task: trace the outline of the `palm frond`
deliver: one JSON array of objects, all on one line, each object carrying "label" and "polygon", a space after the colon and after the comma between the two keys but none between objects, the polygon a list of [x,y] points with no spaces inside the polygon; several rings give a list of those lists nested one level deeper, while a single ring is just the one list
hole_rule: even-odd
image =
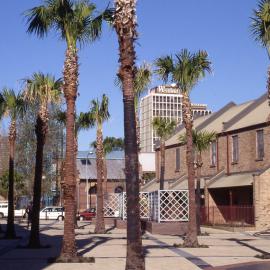
[{"label": "palm frond", "polygon": [[170,78],[170,76],[172,73],[174,69],[174,66],[172,56],[164,56],[166,57],[162,57],[155,60],[155,64],[156,68],[154,72],[156,74],[166,83],[167,83]]},{"label": "palm frond", "polygon": [[261,0],[258,5],[257,9],[253,10],[253,17],[251,17],[251,31],[253,35],[255,40],[259,42],[262,46],[266,47],[269,51],[270,41],[270,1],[268,0]]},{"label": "palm frond", "polygon": [[176,124],[175,120],[170,120],[166,118],[156,117],[153,120],[152,124],[153,128],[156,132],[157,136],[161,138],[161,139],[165,139],[169,136],[171,135],[174,130],[176,126]]},{"label": "palm frond", "polygon": [[[199,131],[198,131],[194,129],[192,131],[192,138],[193,144],[197,152],[202,153],[202,152],[207,150],[212,142],[216,139],[217,134],[214,131],[210,132],[205,130]],[[181,134],[178,138],[180,144],[186,144],[187,142],[187,138],[186,134]]]}]

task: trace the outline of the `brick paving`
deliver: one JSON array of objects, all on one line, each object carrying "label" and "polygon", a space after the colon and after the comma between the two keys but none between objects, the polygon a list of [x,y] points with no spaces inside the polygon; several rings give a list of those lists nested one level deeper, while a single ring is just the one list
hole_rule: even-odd
[{"label": "brick paving", "polygon": [[[210,236],[199,236],[199,242],[209,246],[209,248],[179,248],[173,247],[173,243],[182,243],[183,240],[178,236],[158,235],[154,235],[147,233],[143,236],[143,243],[146,262],[146,270],[179,270],[198,270],[202,269],[207,270],[270,270],[270,262],[254,257],[259,254],[270,252],[270,241],[269,237],[264,237],[260,235],[256,237],[249,233],[236,233],[206,228],[202,230],[209,232]],[[18,248],[18,245],[26,245],[29,233],[25,228],[25,223],[17,224],[17,231],[18,235],[22,236],[22,239],[12,240],[0,240],[0,269],[9,270],[24,269],[38,270],[42,269],[51,270],[87,269],[100,270],[107,270],[109,265],[109,270],[125,270],[125,265],[126,246],[125,230],[111,228],[107,234],[101,235],[89,234],[89,232],[93,232],[94,226],[89,224],[89,222],[79,222],[80,227],[77,231],[77,243],[79,256],[94,257],[96,261],[94,264],[85,263],[79,264],[47,264],[49,258],[58,256],[61,248],[61,240],[63,232],[63,222],[47,221],[41,221],[41,240],[43,245],[50,245],[50,248],[34,250]],[[2,219],[1,223],[5,223]]]}]

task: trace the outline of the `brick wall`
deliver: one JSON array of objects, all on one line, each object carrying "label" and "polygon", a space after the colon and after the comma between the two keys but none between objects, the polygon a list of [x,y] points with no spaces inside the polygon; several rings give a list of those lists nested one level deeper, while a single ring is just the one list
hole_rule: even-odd
[{"label": "brick wall", "polygon": [[[114,193],[116,187],[122,187],[125,192],[125,181],[123,180],[108,180],[107,183],[103,183],[103,192]],[[81,210],[85,210],[87,206],[86,188],[86,184],[85,180],[81,180],[79,186],[79,197],[80,195],[79,202],[79,209]],[[97,195],[93,194],[91,196],[91,207],[94,208],[96,207],[96,196]],[[92,181],[92,185],[91,186],[94,186],[94,182],[96,185],[96,181]],[[89,205],[90,203],[90,194],[89,196]],[[90,189],[90,181],[89,183],[89,187]]]},{"label": "brick wall", "polygon": [[254,187],[253,194],[254,194],[255,216],[255,225],[257,230],[265,230],[270,228],[270,169],[266,170],[266,171],[259,175],[254,175],[254,184],[253,182]]},{"label": "brick wall", "polygon": [[[218,158],[216,166],[211,166],[211,151],[209,149],[202,154],[203,165],[202,170],[202,176],[210,176],[214,175],[219,171],[223,169],[228,170],[228,173],[254,171],[264,169],[268,167],[270,163],[270,126],[263,127],[264,133],[264,160],[257,160],[256,141],[256,132],[258,129],[253,129],[239,132],[235,132],[228,135],[219,135],[217,142],[217,154]],[[166,149],[165,160],[165,179],[171,179],[179,177],[187,172],[186,159],[186,147],[184,146],[175,145]],[[232,135],[238,135],[239,153],[239,162],[232,164]],[[176,171],[176,148],[180,147],[180,171]],[[157,176],[159,176],[160,165],[159,158],[160,153],[159,149],[156,153],[156,164]],[[228,142],[228,161],[227,158],[227,140]]]}]

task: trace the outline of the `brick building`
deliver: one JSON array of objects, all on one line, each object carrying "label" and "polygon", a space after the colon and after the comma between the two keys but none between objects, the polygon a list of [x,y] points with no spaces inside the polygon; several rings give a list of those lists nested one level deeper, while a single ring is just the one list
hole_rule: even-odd
[{"label": "brick building", "polygon": [[9,155],[8,142],[8,137],[2,136],[0,134],[0,176],[6,171],[8,170],[8,159]]},{"label": "brick building", "polygon": [[[77,167],[79,174],[77,194],[78,194],[78,209],[83,210],[87,208],[87,193],[88,195],[88,206],[91,208],[96,208],[96,190],[97,176],[96,159],[95,154],[86,154],[89,152],[79,151],[77,159]],[[106,199],[106,194],[111,193],[120,193],[125,191],[125,175],[124,170],[125,166],[124,153],[123,151],[113,151],[106,156],[107,174],[107,182],[103,182],[103,189]],[[88,193],[87,190],[87,180],[88,182]]]},{"label": "brick building", "polygon": [[[217,132],[217,138],[212,143],[208,150],[203,153],[202,157],[203,161],[201,186],[202,202],[208,209],[215,207],[215,217],[222,218],[226,221],[227,213],[227,206],[232,208],[236,206],[253,211],[253,206],[255,210],[255,224],[258,229],[270,227],[270,124],[269,119],[270,110],[268,103],[267,93],[255,100],[249,101],[239,105],[231,102],[218,111],[209,115],[198,118],[194,120],[194,128],[198,131],[206,130]],[[174,134],[166,141],[165,174],[165,189],[187,189],[187,170],[185,153],[186,147],[179,144],[179,135],[186,133],[183,124],[176,129]],[[142,187],[142,191],[150,191],[158,189],[159,185],[158,180],[154,180]],[[157,146],[156,151],[156,165],[157,179],[159,179],[160,163],[160,150]],[[208,211],[208,219],[214,216]],[[242,222],[249,223],[244,216]],[[246,215],[253,215],[252,211]],[[215,224],[215,219],[211,221]]]}]

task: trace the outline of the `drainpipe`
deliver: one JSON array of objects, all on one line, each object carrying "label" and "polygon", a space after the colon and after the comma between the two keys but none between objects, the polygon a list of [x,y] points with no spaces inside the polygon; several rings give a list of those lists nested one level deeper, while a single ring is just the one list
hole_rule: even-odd
[{"label": "drainpipe", "polygon": [[227,145],[227,158],[226,156],[227,160],[227,175],[230,175],[230,165],[229,161],[230,163],[229,158],[229,136],[227,133],[226,137]]}]

